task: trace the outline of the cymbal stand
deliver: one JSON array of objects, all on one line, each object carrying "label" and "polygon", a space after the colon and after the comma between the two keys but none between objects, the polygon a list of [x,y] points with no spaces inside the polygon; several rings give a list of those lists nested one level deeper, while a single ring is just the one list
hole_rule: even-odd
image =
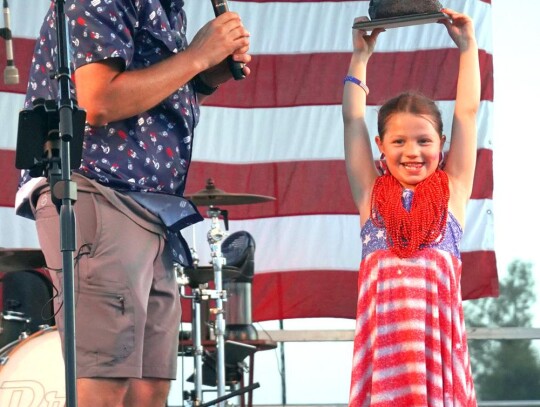
[{"label": "cymbal stand", "polygon": [[[223,309],[223,301],[226,301],[226,293],[223,289],[222,278],[222,268],[225,264],[226,260],[221,251],[221,243],[228,234],[220,228],[219,216],[222,212],[218,207],[209,206],[208,215],[211,219],[211,228],[207,235],[207,240],[209,244],[214,272],[214,280],[216,295],[215,301],[216,307],[211,311],[216,315],[215,327],[215,331],[217,367],[217,383],[218,399],[225,395],[225,386],[226,382],[225,373],[225,342],[224,337],[226,324]],[[224,406],[224,402],[219,402],[218,407]]]}]

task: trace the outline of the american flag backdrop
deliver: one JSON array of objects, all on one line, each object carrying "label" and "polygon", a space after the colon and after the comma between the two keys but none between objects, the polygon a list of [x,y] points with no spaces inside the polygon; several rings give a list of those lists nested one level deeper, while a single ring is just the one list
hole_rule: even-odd
[{"label": "american flag backdrop", "polygon": [[[275,201],[249,205],[229,205],[230,233],[244,229],[254,237],[256,244],[253,290],[253,317],[255,321],[309,317],[355,317],[357,272],[361,256],[359,217],[352,201],[345,172],[341,112],[342,80],[347,71],[351,48],[351,28],[354,16],[367,15],[369,1],[248,0],[229,2],[229,8],[239,13],[251,34],[252,75],[245,80],[223,85],[201,108],[201,120],[196,130],[192,164],[186,190],[188,194],[204,189],[207,178],[213,178],[217,188],[233,193],[247,193],[276,197]],[[457,81],[458,51],[441,24],[428,24],[389,30],[381,35],[368,69],[367,82],[371,91],[368,100],[367,120],[371,133],[375,137],[377,108],[388,98],[403,90],[418,90],[437,101],[443,115],[445,133],[449,136]],[[479,48],[482,85],[478,125],[478,158],[473,195],[468,207],[466,230],[461,246],[463,265],[463,296],[468,299],[496,295],[498,291],[493,230],[493,177],[492,164],[493,66],[491,32],[491,0],[446,0],[442,5],[468,14],[474,18]],[[18,177],[14,164],[19,111],[22,107],[34,41],[49,4],[47,0],[10,0],[15,59],[21,78],[19,85],[0,85],[1,132],[0,139],[0,248],[39,248],[33,222],[16,216],[13,208]],[[209,1],[186,0],[189,38],[214,15]],[[210,225],[207,220],[186,231],[186,237],[204,262],[210,259],[206,235]],[[0,70],[6,65],[3,42],[0,46]]]}]

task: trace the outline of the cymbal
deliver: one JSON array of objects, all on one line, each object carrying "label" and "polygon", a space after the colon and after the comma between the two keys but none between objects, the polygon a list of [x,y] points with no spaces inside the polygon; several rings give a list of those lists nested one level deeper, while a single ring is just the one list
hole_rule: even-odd
[{"label": "cymbal", "polygon": [[185,197],[193,202],[197,206],[216,206],[229,205],[252,204],[265,202],[275,200],[275,197],[261,195],[238,193],[228,193],[216,187],[212,178],[208,178],[206,188],[190,195],[185,195]]},{"label": "cymbal", "polygon": [[8,249],[0,248],[0,272],[4,272],[21,271],[45,267],[46,263],[44,256],[41,250],[37,249]]},{"label": "cymbal", "polygon": [[[195,288],[202,284],[207,283],[214,280],[214,270],[212,266],[201,266],[194,268],[184,268],[184,272],[187,276],[189,280],[189,286]],[[233,280],[241,275],[240,271],[237,267],[227,266],[222,266],[222,280]]]}]

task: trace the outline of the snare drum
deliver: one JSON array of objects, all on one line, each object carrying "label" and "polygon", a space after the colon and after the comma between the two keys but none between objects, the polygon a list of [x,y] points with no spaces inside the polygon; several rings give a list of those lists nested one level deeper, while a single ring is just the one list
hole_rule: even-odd
[{"label": "snare drum", "polygon": [[18,340],[0,349],[0,406],[5,407],[63,406],[65,402],[65,389],[64,364],[61,347],[60,338],[56,328],[49,327],[41,330],[24,339]]}]

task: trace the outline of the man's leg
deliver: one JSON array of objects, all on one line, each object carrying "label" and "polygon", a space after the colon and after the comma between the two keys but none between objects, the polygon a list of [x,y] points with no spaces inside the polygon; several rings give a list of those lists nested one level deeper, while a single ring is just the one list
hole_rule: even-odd
[{"label": "man's leg", "polygon": [[124,400],[124,407],[165,407],[170,388],[170,381],[165,379],[129,379],[129,385],[127,393]]},{"label": "man's leg", "polygon": [[[78,251],[75,271],[77,326],[77,374],[84,377],[77,380],[78,399],[83,407],[109,407],[132,406],[123,403],[130,386],[130,378],[141,376],[144,330],[149,292],[152,284],[152,264],[163,246],[163,237],[143,230],[119,213],[100,196],[80,192],[76,210],[78,222],[77,235]],[[58,290],[62,291],[62,280],[58,217],[56,210],[51,204],[50,197],[44,194],[39,199],[36,212],[40,241],[49,267],[54,270],[52,278]],[[149,395],[165,400],[169,386],[168,378],[176,376],[166,376],[165,385],[158,383],[156,392],[146,391]],[[63,319],[62,296],[59,294],[57,324],[62,337]],[[159,366],[162,362],[162,358],[156,358],[155,363]],[[137,393],[143,392],[136,386]]]},{"label": "man's leg", "polygon": [[120,407],[124,405],[123,402],[129,386],[129,379],[112,379],[90,378],[81,378],[77,380],[77,391],[78,407]]},{"label": "man's leg", "polygon": [[163,379],[106,379],[82,378],[77,380],[78,407],[165,407],[170,387],[170,381]]}]

